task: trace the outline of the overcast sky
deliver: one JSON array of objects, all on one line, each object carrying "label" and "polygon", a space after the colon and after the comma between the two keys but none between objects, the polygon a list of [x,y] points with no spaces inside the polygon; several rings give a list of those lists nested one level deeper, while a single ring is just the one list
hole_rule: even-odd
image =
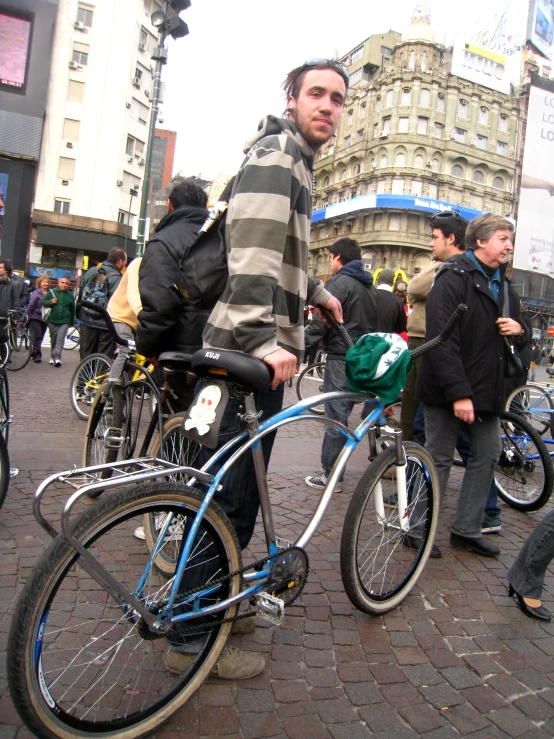
[{"label": "overcast sky", "polygon": [[[342,56],[372,34],[393,30],[403,33],[408,25],[417,0],[394,0],[387,2],[372,0],[283,0],[274,3],[266,0],[192,0],[192,7],[180,15],[190,28],[190,35],[177,41],[169,39],[168,62],[163,73],[166,90],[159,127],[177,131],[178,135],[174,171],[211,179],[221,172],[233,175],[240,165],[244,143],[257,129],[258,121],[268,113],[281,115],[285,106],[280,86],[287,72],[309,58]],[[495,10],[505,6],[509,0],[431,0],[430,5],[437,42],[452,43],[455,28],[468,38],[482,27],[492,26]],[[521,4],[527,0],[513,0]]]}]

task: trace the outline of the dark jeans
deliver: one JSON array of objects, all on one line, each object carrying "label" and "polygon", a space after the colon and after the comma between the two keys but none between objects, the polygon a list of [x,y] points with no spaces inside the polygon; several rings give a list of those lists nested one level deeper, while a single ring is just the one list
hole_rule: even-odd
[{"label": "dark jeans", "polygon": [[[322,447],[321,459],[324,475],[328,476],[346,442],[346,437],[336,429],[326,426]],[[325,393],[337,391],[349,391],[349,386],[345,371],[345,361],[338,359],[326,359],[323,389]],[[325,404],[325,416],[338,421],[347,426],[349,417],[355,404],[354,401],[335,400]]]},{"label": "dark jeans", "polygon": [[81,321],[80,326],[80,356],[81,360],[95,353],[102,353],[111,358],[115,356],[116,343],[111,334],[107,329],[94,328],[85,324]]},{"label": "dark jeans", "polygon": [[42,356],[41,348],[43,339],[47,329],[47,324],[43,321],[36,319],[32,319],[28,322],[32,337],[32,352],[31,357],[34,359],[40,359]]},{"label": "dark jeans", "polygon": [[517,558],[508,573],[508,580],[514,588],[518,594],[532,598],[541,599],[545,576],[547,568],[554,557],[554,510],[551,510],[541,521],[526,541]]},{"label": "dark jeans", "polygon": [[[415,436],[416,431],[415,426],[415,420],[420,404],[416,398],[416,387],[417,375],[419,367],[420,359],[415,359],[412,370],[407,376],[405,386],[402,393],[400,426],[402,431],[403,440],[407,441],[412,440],[417,440]],[[408,341],[408,349],[413,350],[425,343],[425,338],[410,337]]]}]

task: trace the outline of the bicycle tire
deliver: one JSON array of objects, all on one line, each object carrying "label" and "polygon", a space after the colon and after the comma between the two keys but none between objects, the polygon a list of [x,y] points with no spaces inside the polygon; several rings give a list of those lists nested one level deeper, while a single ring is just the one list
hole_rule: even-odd
[{"label": "bicycle tire", "polygon": [[80,419],[85,420],[89,418],[94,398],[98,390],[105,380],[112,364],[111,360],[108,356],[101,353],[94,353],[80,361],[72,377],[70,384],[70,401],[72,409]]},{"label": "bicycle tire", "polygon": [[[403,446],[407,457],[406,482],[409,491],[408,504],[410,516],[417,519],[408,532],[420,544],[417,550],[406,546],[406,534],[401,530],[398,505],[385,510],[385,524],[378,521],[373,505],[373,494],[378,483],[382,484],[383,498],[389,498],[396,493],[395,448],[390,447],[381,452],[369,466],[360,479],[348,508],[342,533],[340,556],[342,580],[349,599],[359,610],[371,614],[382,614],[393,609],[403,601],[415,585],[428,560],[434,540],[438,521],[440,490],[438,478],[433,461],[424,448],[413,442],[405,442]],[[373,553],[368,554],[373,541],[376,546]]]},{"label": "bicycle tire", "polygon": [[[311,396],[319,394],[323,392],[323,382],[322,377],[325,366],[325,362],[322,362],[309,365],[302,370],[298,377],[296,385],[296,393],[299,400],[305,400]],[[325,403],[321,404],[310,408],[310,412],[316,415],[325,415]]]},{"label": "bicycle tire", "polygon": [[10,402],[8,378],[5,369],[0,369],[0,393],[4,399],[4,403],[0,402],[0,424],[5,424],[4,428],[1,433],[7,445],[9,440],[10,416]]},{"label": "bicycle tire", "polygon": [[[160,443],[158,434],[153,440],[150,452],[151,456],[159,456],[163,459],[182,466],[197,467],[196,463],[201,447],[199,443],[184,436],[180,433],[186,412],[182,412],[171,416],[163,426],[162,444],[160,453]],[[176,520],[172,525],[171,531],[155,559],[154,563],[161,572],[168,576],[172,576],[175,570],[185,523],[183,520]],[[149,551],[153,551],[158,538],[158,534],[160,527],[160,517],[154,512],[145,514],[143,524],[145,540]],[[186,484],[190,476],[182,475],[172,475],[167,479]]]},{"label": "bicycle tire", "polygon": [[9,349],[9,354],[5,368],[9,371],[19,371],[26,367],[30,360],[32,351],[32,342],[29,336],[28,329],[16,326],[10,334]]},{"label": "bicycle tire", "polygon": [[[32,733],[40,739],[95,739],[99,734],[106,739],[136,739],[154,731],[188,700],[209,675],[228,637],[232,623],[199,626],[205,636],[195,661],[182,675],[175,676],[165,672],[164,661],[167,642],[140,637],[136,615],[104,590],[80,565],[80,556],[60,534],[46,550],[23,589],[12,621],[8,659],[10,678],[10,695],[19,714]],[[75,536],[129,591],[135,590],[150,556],[145,547],[139,548],[132,536],[133,527],[150,507],[193,516],[205,496],[200,491],[170,483],[154,483],[136,486],[107,497],[80,515],[71,526]],[[200,529],[220,574],[228,574],[241,568],[240,546],[230,522],[218,505],[212,503],[206,511]],[[171,584],[151,567],[141,597],[154,608],[162,602]],[[237,574],[210,597],[219,600],[240,593],[241,577]],[[239,607],[235,604],[217,615],[224,618],[233,617]],[[196,553],[190,561],[191,571],[202,555]],[[186,600],[177,607],[185,608]]]},{"label": "bicycle tire", "polygon": [[7,442],[3,435],[0,433],[0,509],[5,501],[9,485],[10,477],[10,467],[8,447]]},{"label": "bicycle tire", "polygon": [[[531,383],[517,388],[508,396],[505,407],[505,411],[522,415],[527,418],[541,435],[550,429],[554,411],[554,404],[550,395],[546,395],[544,390],[541,386]],[[529,410],[539,402],[544,405],[542,410]]]},{"label": "bicycle tire", "polygon": [[5,369],[7,362],[9,358],[9,351],[10,353],[8,342],[3,342],[5,343],[0,343],[0,368]]},{"label": "bicycle tire", "polygon": [[320,349],[316,352],[314,360],[314,364],[318,364],[322,365],[315,371],[322,380],[324,376],[325,365],[327,353],[324,349]]},{"label": "bicycle tire", "polygon": [[80,332],[78,326],[72,326],[67,333],[64,342],[64,350],[70,351],[73,350],[80,345]]},{"label": "bicycle tire", "polygon": [[[111,384],[107,398],[103,396],[102,389],[96,394],[87,426],[83,451],[83,463],[85,467],[115,462],[125,442],[123,438],[124,426],[124,392],[121,387]],[[108,479],[112,474],[112,469],[107,469],[98,474],[101,479]],[[115,448],[116,439],[120,439],[120,446]]]},{"label": "bicycle tire", "polygon": [[503,412],[500,416],[502,450],[499,461],[495,466],[495,483],[499,497],[511,507],[521,511],[534,511],[543,507],[551,497],[554,480],[554,473],[549,453],[545,443],[536,429],[525,417],[518,414]]}]

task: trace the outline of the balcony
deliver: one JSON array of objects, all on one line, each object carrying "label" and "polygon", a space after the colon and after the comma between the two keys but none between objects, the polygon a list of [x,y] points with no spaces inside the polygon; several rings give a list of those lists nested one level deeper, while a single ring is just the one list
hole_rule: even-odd
[{"label": "balcony", "polygon": [[37,225],[56,226],[63,228],[68,228],[90,232],[95,232],[124,237],[128,231],[128,226],[115,221],[93,218],[71,214],[66,214],[36,209],[33,212],[33,223]]}]

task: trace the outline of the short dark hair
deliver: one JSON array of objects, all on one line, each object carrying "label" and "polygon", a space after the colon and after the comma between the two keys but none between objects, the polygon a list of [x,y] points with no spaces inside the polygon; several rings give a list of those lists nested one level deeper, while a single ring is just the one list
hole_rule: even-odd
[{"label": "short dark hair", "polygon": [[122,249],[118,247],[113,247],[108,253],[107,257],[107,261],[115,264],[121,260],[127,261],[127,256],[126,252]]},{"label": "short dark hair", "polygon": [[190,179],[186,179],[176,184],[173,188],[169,196],[169,200],[174,209],[185,206],[194,206],[202,208],[206,208],[208,200],[207,194],[197,183]]},{"label": "short dark hair", "polygon": [[287,98],[290,96],[297,99],[301,90],[304,78],[307,72],[317,69],[330,69],[340,75],[345,83],[346,91],[348,93],[348,73],[345,67],[338,60],[326,59],[317,59],[308,61],[289,72],[282,86]]},{"label": "short dark hair", "polygon": [[13,262],[9,259],[2,259],[4,260],[0,260],[0,264],[3,264],[6,271],[9,277],[11,277],[12,276],[14,267],[13,266]]},{"label": "short dark hair", "polygon": [[468,221],[456,213],[439,213],[432,217],[430,224],[431,229],[435,229],[440,230],[444,238],[448,238],[450,235],[454,235],[456,247],[461,250],[465,250],[465,237]]},{"label": "short dark hair", "polygon": [[361,259],[361,251],[357,242],[349,237],[345,237],[336,241],[330,248],[330,254],[339,257],[343,266],[352,261]]}]

